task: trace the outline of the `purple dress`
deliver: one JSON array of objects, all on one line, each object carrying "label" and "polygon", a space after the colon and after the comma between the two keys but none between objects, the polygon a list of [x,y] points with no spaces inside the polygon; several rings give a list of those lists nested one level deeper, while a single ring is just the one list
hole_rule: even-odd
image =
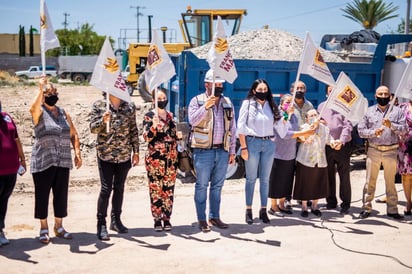
[{"label": "purple dress", "polygon": [[409,103],[404,103],[399,105],[405,115],[408,128],[407,132],[399,137],[398,162],[398,170],[399,174],[404,175],[412,174],[412,157],[408,152],[408,141],[412,140],[412,113],[410,110],[410,103],[408,102]]}]

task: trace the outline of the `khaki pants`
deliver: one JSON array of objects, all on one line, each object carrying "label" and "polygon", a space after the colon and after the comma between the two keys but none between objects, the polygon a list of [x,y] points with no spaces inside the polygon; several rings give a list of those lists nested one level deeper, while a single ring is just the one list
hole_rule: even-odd
[{"label": "khaki pants", "polygon": [[387,202],[387,213],[393,214],[398,212],[397,204],[398,202],[398,198],[396,189],[395,184],[395,176],[397,168],[397,149],[395,149],[383,152],[370,146],[367,154],[366,167],[366,182],[363,191],[363,209],[367,211],[372,211],[372,202],[374,198],[376,188],[377,176],[378,176],[381,164],[382,163],[384,170],[385,187],[386,191]]}]

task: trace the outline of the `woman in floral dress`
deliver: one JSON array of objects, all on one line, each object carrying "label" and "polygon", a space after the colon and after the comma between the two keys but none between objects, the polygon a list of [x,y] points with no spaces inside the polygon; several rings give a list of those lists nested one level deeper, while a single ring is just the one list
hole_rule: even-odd
[{"label": "woman in floral dress", "polygon": [[157,231],[170,231],[172,227],[170,220],[172,212],[174,197],[174,189],[177,172],[178,161],[177,154],[177,144],[178,134],[181,138],[181,132],[177,132],[176,128],[176,124],[173,118],[173,114],[167,111],[166,107],[168,103],[167,96],[167,91],[164,89],[158,89],[155,96],[157,96],[157,108],[150,111],[144,116],[143,125],[143,136],[148,145],[148,149],[145,158],[145,163],[148,177],[151,206],[151,210],[154,221],[154,229]]},{"label": "woman in floral dress", "polygon": [[405,134],[400,136],[399,144],[398,157],[398,173],[402,176],[402,180],[403,188],[406,200],[406,206],[405,215],[411,215],[412,203],[411,199],[412,193],[412,99],[409,102],[398,105],[403,111],[405,115],[408,128],[407,132]]}]

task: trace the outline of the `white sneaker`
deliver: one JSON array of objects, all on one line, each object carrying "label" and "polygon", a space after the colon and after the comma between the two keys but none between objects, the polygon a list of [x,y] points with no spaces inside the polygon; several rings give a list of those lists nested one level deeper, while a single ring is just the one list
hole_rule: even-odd
[{"label": "white sneaker", "polygon": [[6,245],[10,243],[9,241],[5,236],[4,232],[2,231],[0,231],[0,245]]}]

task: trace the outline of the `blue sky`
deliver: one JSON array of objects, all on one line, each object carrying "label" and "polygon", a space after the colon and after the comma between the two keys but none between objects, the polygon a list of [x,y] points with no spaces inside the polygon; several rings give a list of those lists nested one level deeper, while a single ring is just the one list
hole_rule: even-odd
[{"label": "blue sky", "polygon": [[[344,17],[341,9],[350,1],[336,0],[331,1],[323,0],[192,0],[185,1],[173,0],[132,1],[126,0],[111,1],[105,0],[46,0],[54,29],[63,29],[64,13],[70,14],[67,18],[68,28],[73,29],[85,23],[93,24],[93,29],[100,35],[109,35],[116,41],[115,48],[122,29],[132,29],[126,31],[126,35],[132,39],[136,37],[137,20],[136,15],[136,6],[143,7],[139,10],[143,15],[139,17],[139,27],[142,31],[141,42],[145,36],[144,30],[148,28],[148,15],[153,15],[152,24],[154,29],[166,26],[173,31],[178,41],[182,41],[177,21],[181,18],[180,13],[186,10],[187,5],[191,5],[192,9],[247,9],[248,15],[244,17],[241,27],[241,31],[246,31],[258,29],[267,24],[273,29],[277,29],[289,32],[303,39],[307,30],[318,45],[324,34],[348,34],[361,29],[360,25]],[[17,33],[21,24],[27,32],[31,24],[38,29],[39,23],[39,0],[17,0],[11,1],[0,0],[0,33]],[[399,7],[398,13],[400,17],[381,23],[375,30],[382,34],[397,30],[398,25],[406,15],[406,0],[394,0],[393,3]],[[168,33],[169,40],[172,32]]]}]

